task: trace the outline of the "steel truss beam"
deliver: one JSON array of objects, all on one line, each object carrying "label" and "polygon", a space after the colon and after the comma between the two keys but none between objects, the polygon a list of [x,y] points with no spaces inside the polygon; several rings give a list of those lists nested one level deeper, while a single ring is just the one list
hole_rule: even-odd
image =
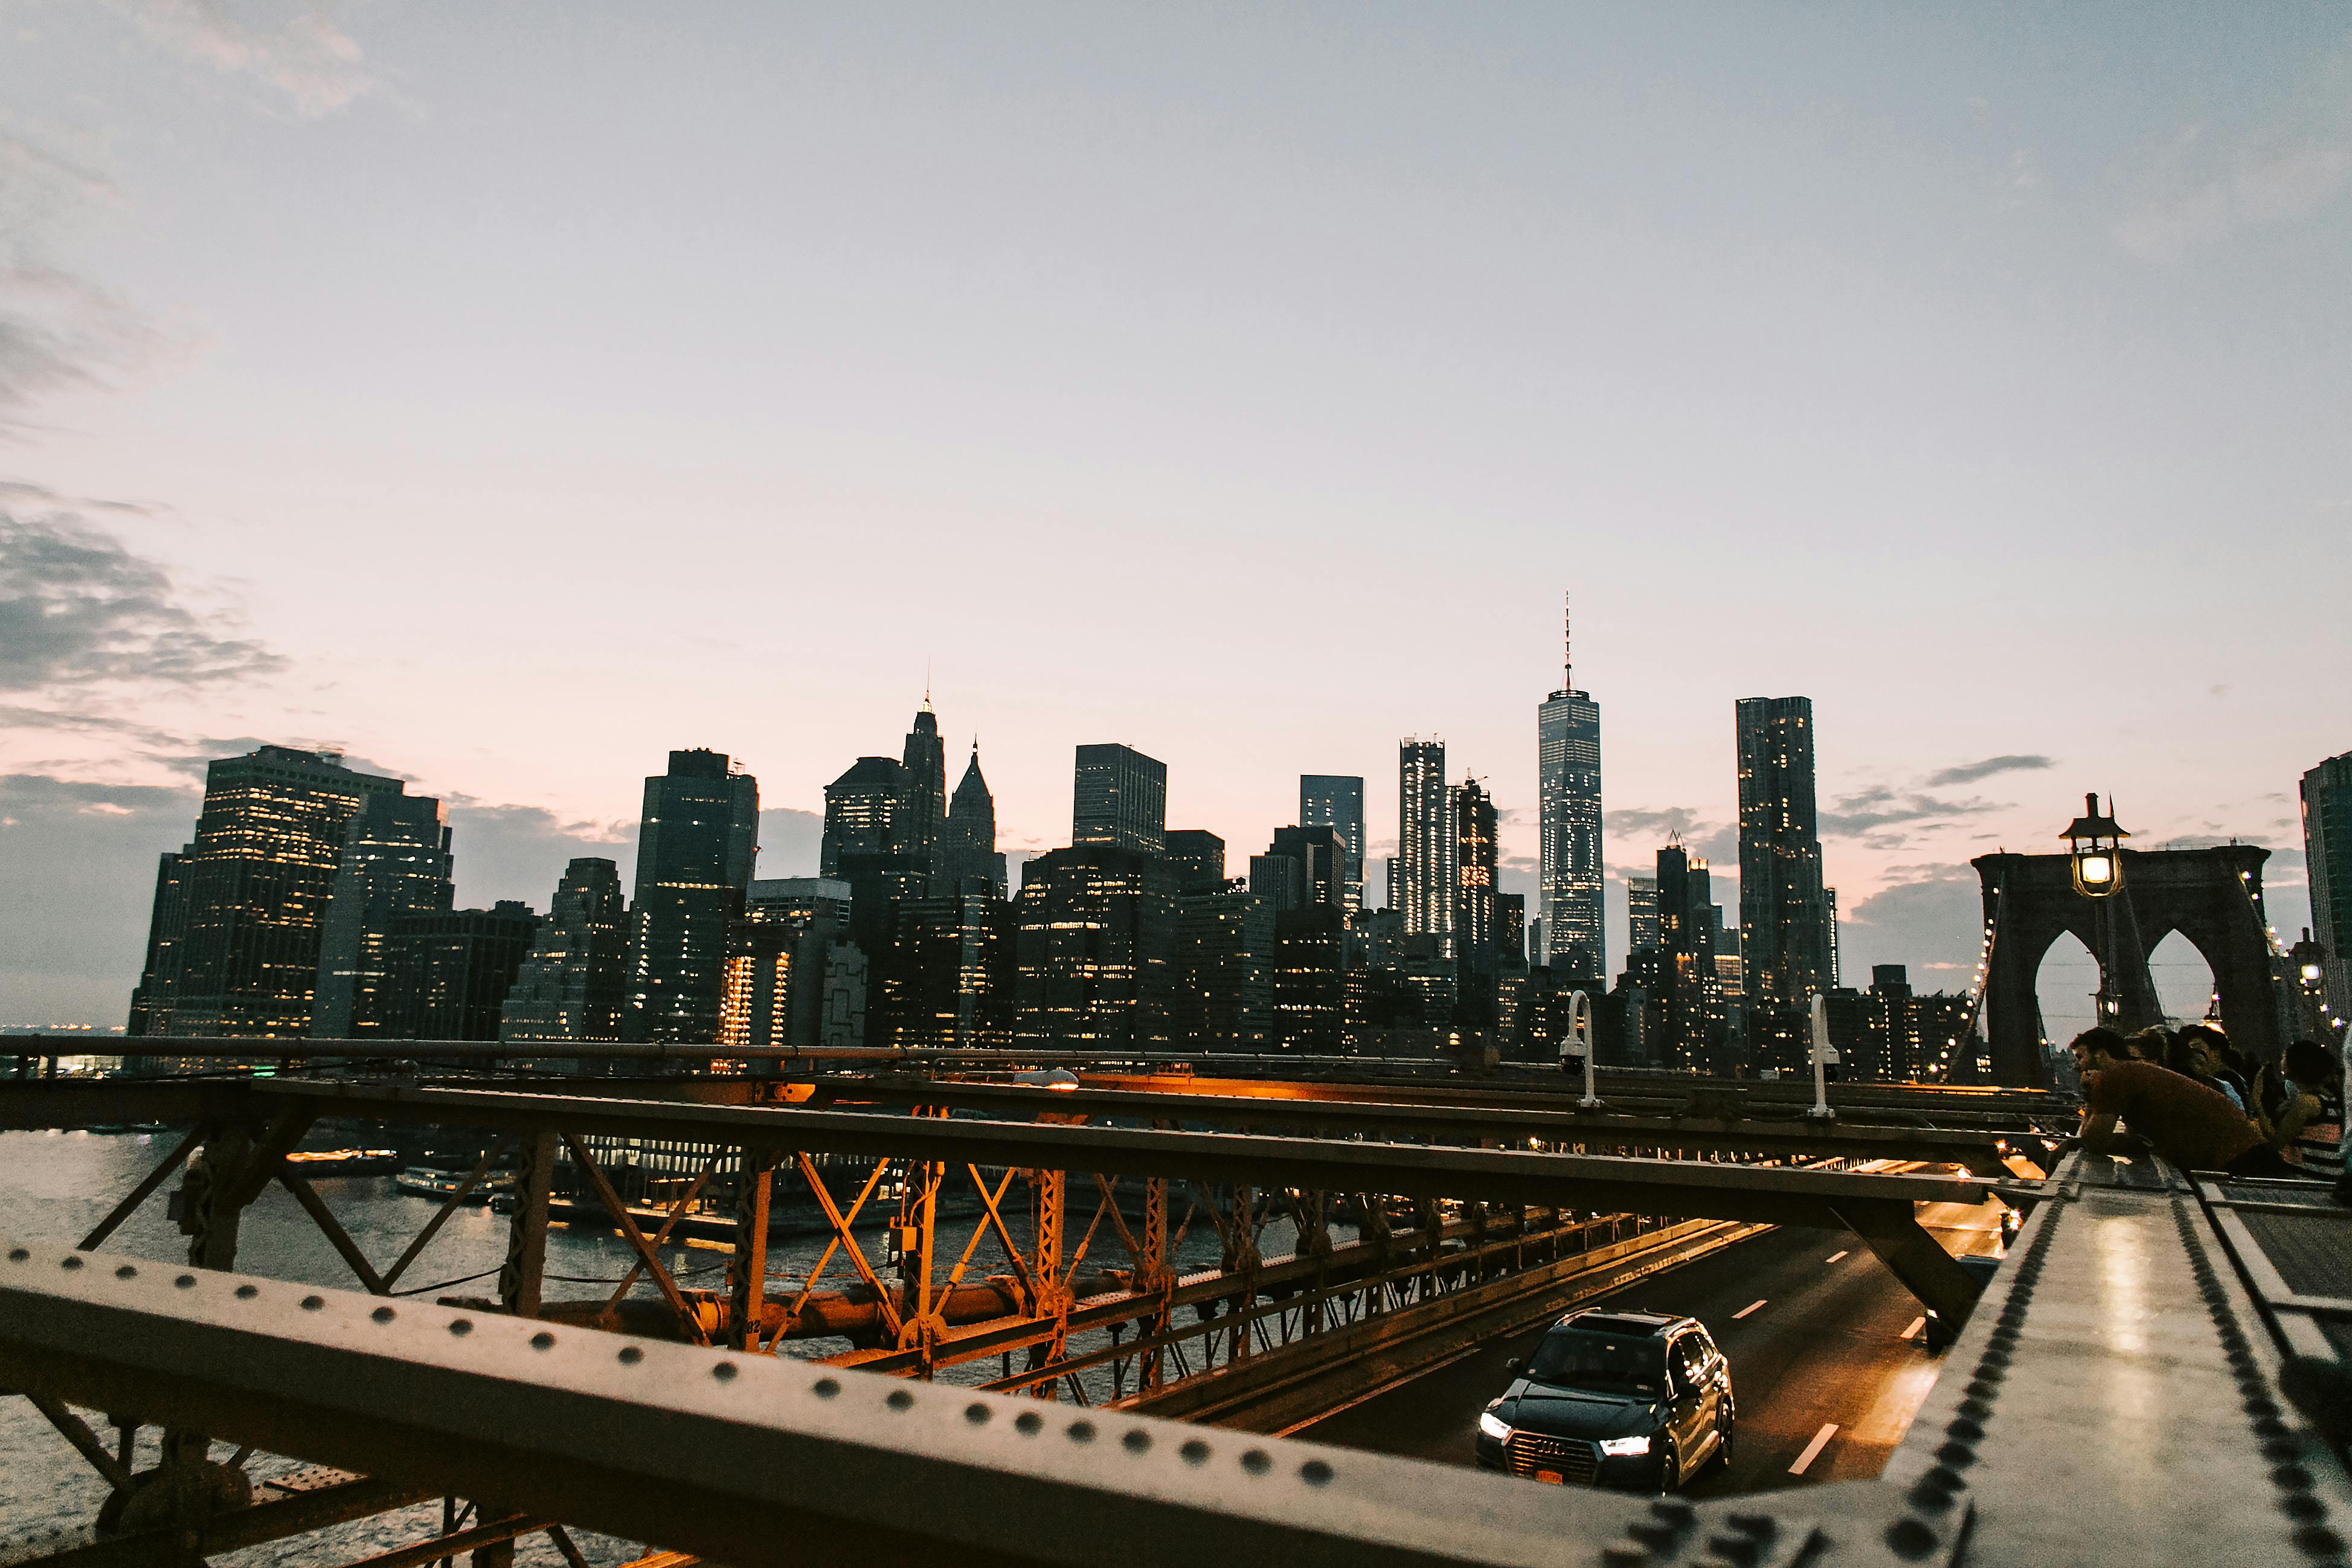
[{"label": "steel truss beam", "polygon": [[503,1510],[646,1539],[738,1564],[986,1565],[1097,1563],[1109,1543],[1134,1568],[1199,1568],[1203,1562],[1281,1562],[1293,1568],[1398,1568],[1433,1563],[1557,1564],[1566,1546],[1584,1556],[1722,1539],[1754,1568],[1895,1563],[1876,1538],[1889,1502],[1878,1488],[1834,1488],[1699,1506],[1533,1486],[1511,1479],[1102,1412],[1060,1412],[1019,1399],[739,1353],[647,1342],[233,1275],[105,1260],[26,1244],[0,1258],[0,1382],[17,1388],[462,1496],[495,1476]]}]

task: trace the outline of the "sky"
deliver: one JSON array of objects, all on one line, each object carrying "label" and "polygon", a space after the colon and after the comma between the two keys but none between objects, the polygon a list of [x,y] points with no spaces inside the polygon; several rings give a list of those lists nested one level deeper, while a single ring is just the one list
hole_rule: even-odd
[{"label": "sky", "polygon": [[1801,693],[1816,703],[1823,836],[1849,978],[1902,961],[1923,987],[1963,988],[1979,935],[1973,854],[2042,848],[2095,789],[2144,845],[2241,837],[2270,847],[2271,917],[2290,941],[2305,919],[2296,779],[2351,742],[2352,15],[2337,5],[1988,6],[788,6],[0,0],[0,1023],[119,1025],[139,965],[157,854],[187,839],[206,762],[266,742],[332,747],[451,803],[460,903],[546,899],[571,854],[631,854],[643,781],[675,746],[727,751],[761,780],[764,876],[813,870],[824,785],[862,753],[893,753],[928,685],[957,770],[973,736],[1015,854],[1066,839],[1075,744],[1124,740],[1168,763],[1171,826],[1210,827],[1244,857],[1295,816],[1298,773],[1363,773],[1374,865],[1395,843],[1397,739],[1436,734],[1503,808],[1507,888],[1533,889],[1536,706],[1559,682],[1561,598],[1574,599],[1575,681],[1601,703],[1612,954],[1623,952],[1622,879],[1678,829],[1736,906],[1734,700]]}]

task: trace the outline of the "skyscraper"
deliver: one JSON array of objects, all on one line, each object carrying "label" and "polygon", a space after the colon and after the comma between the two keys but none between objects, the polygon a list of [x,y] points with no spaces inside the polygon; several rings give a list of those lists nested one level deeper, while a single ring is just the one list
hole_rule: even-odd
[{"label": "skyscraper", "polygon": [[1728,1065],[1722,1060],[1724,1010],[1715,955],[1722,924],[1721,910],[1713,903],[1710,874],[1706,861],[1689,857],[1677,837],[1655,853],[1655,875],[1659,932],[1653,985],[1647,989],[1652,1018],[1649,1044],[1669,1068],[1689,1071],[1717,1071]]},{"label": "skyscraper", "polygon": [[2302,776],[2299,794],[2306,852],[2314,933],[2322,951],[2325,994],[2330,1016],[2336,1019],[2352,1018],[2352,957],[2346,945],[2352,942],[2352,752],[2326,760]]},{"label": "skyscraper", "polygon": [[1629,877],[1626,880],[1629,917],[1628,952],[1655,950],[1660,944],[1659,888],[1656,878],[1653,877]]},{"label": "skyscraper", "polygon": [[1545,942],[1544,962],[1575,985],[1599,990],[1606,968],[1599,704],[1575,687],[1564,611],[1563,634],[1563,683],[1538,708],[1539,861],[1538,913]]},{"label": "skyscraper", "polygon": [[1224,885],[1225,843],[1219,835],[1202,829],[1169,830],[1165,836],[1164,858],[1181,891],[1222,889]]},{"label": "skyscraper", "polygon": [[757,779],[740,772],[726,754],[698,749],[671,752],[667,773],[646,778],[632,921],[626,1038],[642,1041],[701,1043],[718,1039],[725,969],[732,922],[741,916],[753,867],[759,811]]},{"label": "skyscraper", "polygon": [[451,835],[441,803],[435,798],[379,792],[367,796],[351,821],[321,929],[317,993],[310,1033],[316,1038],[344,1038],[383,1033],[391,1028],[391,942],[394,921],[401,916],[449,910],[453,904]]},{"label": "skyscraper", "polygon": [[1357,776],[1304,774],[1300,776],[1298,825],[1305,826],[1328,826],[1338,830],[1346,847],[1344,912],[1353,914],[1364,906],[1364,833],[1363,778]]},{"label": "skyscraper", "polygon": [[984,882],[1000,900],[1008,897],[1006,859],[997,847],[996,818],[992,795],[981,771],[976,737],[966,769],[955,790],[944,829],[940,882],[942,893],[959,893],[974,882]]},{"label": "skyscraper", "polygon": [[626,924],[622,887],[614,862],[603,857],[572,858],[552,896],[550,909],[504,1002],[499,1036],[504,1041],[617,1041],[626,986]]},{"label": "skyscraper", "polygon": [[391,971],[384,1032],[397,1037],[444,1040],[492,1040],[499,1037],[503,1007],[535,939],[538,919],[527,903],[501,900],[490,910],[446,910],[402,915],[393,921],[390,943]]},{"label": "skyscraper", "polygon": [[1467,969],[1484,975],[1495,967],[1496,944],[1497,846],[1497,814],[1492,798],[1475,779],[1466,779],[1454,789],[1451,815],[1454,826],[1454,901],[1453,930],[1455,951]]},{"label": "skyscraper", "polygon": [[[904,740],[902,751],[902,784],[904,795],[896,824],[896,850],[925,858],[935,879],[942,874],[941,855],[949,805],[944,776],[944,750],[928,692]],[[972,763],[966,772],[968,780],[977,773],[976,742]],[[992,802],[990,808],[990,840],[993,847]]]},{"label": "skyscraper", "polygon": [[1077,746],[1074,783],[1073,846],[1106,845],[1154,857],[1161,853],[1164,846],[1166,810],[1166,764],[1123,744],[1105,743]]},{"label": "skyscraper", "polygon": [[1019,1045],[1131,1049],[1167,1043],[1172,985],[1170,960],[1175,917],[1174,880],[1158,856],[1102,844],[1082,844],[1051,852],[1027,863],[1014,905],[1014,1037]]},{"label": "skyscraper", "polygon": [[886,855],[894,852],[898,841],[898,821],[906,795],[905,765],[895,758],[863,756],[825,788],[825,808],[821,849],[821,874],[829,878],[840,876],[845,855]]},{"label": "skyscraper", "polygon": [[1442,741],[1408,738],[1400,742],[1400,812],[1399,851],[1394,867],[1391,896],[1400,903],[1405,934],[1436,936],[1442,952],[1451,954],[1454,911],[1454,852],[1446,785],[1444,744]]},{"label": "skyscraper", "polygon": [[1831,938],[1817,823],[1813,715],[1809,698],[1741,699],[1736,705],[1740,840],[1740,915],[1744,978],[1749,1002],[1768,1007],[1808,1008],[1812,996],[1831,985]]},{"label": "skyscraper", "polygon": [[370,795],[403,794],[401,781],[348,770],[338,753],[264,745],[249,754],[212,762],[194,839],[162,866],[151,922],[150,963],[134,995],[128,1032],[134,1035],[257,1037],[308,1035],[312,1022],[323,922],[352,817]]}]

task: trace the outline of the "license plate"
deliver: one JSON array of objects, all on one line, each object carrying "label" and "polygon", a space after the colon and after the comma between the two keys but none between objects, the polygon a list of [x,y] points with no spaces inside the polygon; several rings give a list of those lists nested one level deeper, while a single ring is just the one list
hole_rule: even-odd
[{"label": "license plate", "polygon": [[1536,1469],[1534,1478],[1541,1482],[1559,1485],[1565,1484],[1565,1477],[1561,1472],[1549,1469]]}]

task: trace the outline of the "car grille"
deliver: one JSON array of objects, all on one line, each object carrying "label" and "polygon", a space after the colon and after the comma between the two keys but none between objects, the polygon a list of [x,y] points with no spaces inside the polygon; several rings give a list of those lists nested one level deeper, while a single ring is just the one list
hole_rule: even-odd
[{"label": "car grille", "polygon": [[1522,1430],[1515,1432],[1506,1446],[1509,1468],[1517,1475],[1532,1478],[1538,1470],[1556,1471],[1569,1483],[1589,1484],[1596,1478],[1599,1463],[1598,1447],[1589,1441],[1557,1437]]}]

